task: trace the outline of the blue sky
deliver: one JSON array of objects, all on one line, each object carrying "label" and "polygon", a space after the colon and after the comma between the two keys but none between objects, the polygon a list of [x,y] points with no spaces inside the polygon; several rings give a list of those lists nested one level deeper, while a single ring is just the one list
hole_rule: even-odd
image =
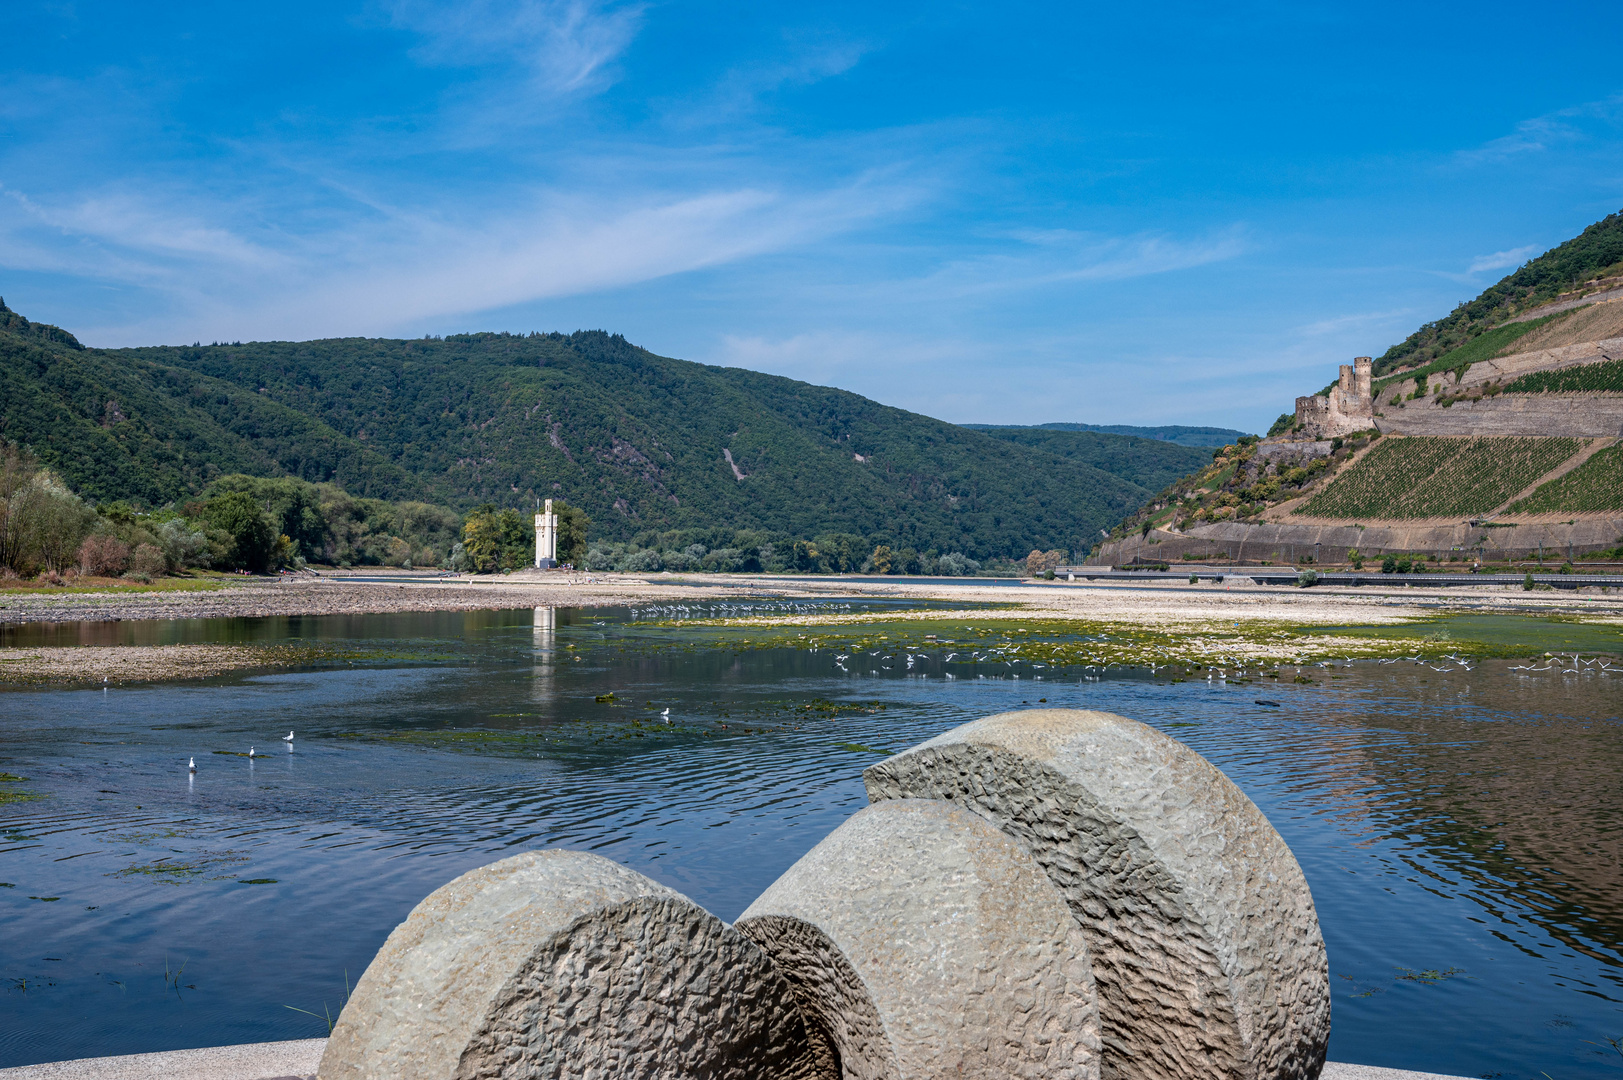
[{"label": "blue sky", "polygon": [[1353,355],[1378,353],[1531,257],[1623,206],[1623,80],[1611,58],[1623,37],[1623,6],[1562,4],[1218,5],[794,4],[512,2],[232,5],[8,2],[0,88],[0,294],[12,308],[101,345],[603,327],[664,355],[753,368],[838,386],[956,422],[1190,423],[1261,429]]}]

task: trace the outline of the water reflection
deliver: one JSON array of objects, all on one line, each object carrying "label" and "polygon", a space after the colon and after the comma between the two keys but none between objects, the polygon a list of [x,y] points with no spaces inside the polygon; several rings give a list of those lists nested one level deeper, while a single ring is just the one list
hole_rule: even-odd
[{"label": "water reflection", "polygon": [[[1255,686],[1168,682],[1059,670],[1036,672],[886,654],[841,668],[834,653],[806,646],[753,652],[693,647],[693,633],[627,624],[632,614],[545,608],[516,611],[118,625],[93,631],[127,641],[312,639],[365,643],[424,660],[192,685],[0,694],[0,768],[46,799],[0,805],[0,990],[11,1022],[0,1028],[0,1066],[73,1056],[321,1034],[296,1008],[334,1007],[392,926],[427,892],[460,872],[521,849],[555,844],[597,851],[658,878],[730,919],[790,863],[863,803],[860,768],[890,752],[987,712],[1040,704],[1110,709],[1159,726],[1215,761],[1261,805],[1297,853],[1321,911],[1335,982],[1334,1059],[1470,1075],[1600,1077],[1616,1070],[1593,1044],[1623,1033],[1623,923],[1618,812],[1623,760],[1615,679],[1515,672],[1503,663],[1443,674],[1417,665],[1335,667],[1306,685],[1270,685],[1262,707]],[[239,756],[292,728],[298,749],[267,761]],[[162,975],[184,957],[188,982],[177,991]],[[84,641],[82,627],[41,631]]]}]

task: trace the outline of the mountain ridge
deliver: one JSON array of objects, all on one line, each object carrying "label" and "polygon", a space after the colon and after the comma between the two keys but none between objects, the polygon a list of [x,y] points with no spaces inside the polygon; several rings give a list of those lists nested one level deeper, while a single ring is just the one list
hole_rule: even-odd
[{"label": "mountain ridge", "polygon": [[132,499],[152,506],[189,496],[219,475],[293,476],[372,497],[421,499],[465,510],[486,502],[525,510],[544,497],[563,498],[591,514],[594,536],[622,540],[648,530],[719,525],[776,530],[800,537],[835,529],[925,550],[962,551],[974,557],[1022,557],[1033,548],[1082,549],[1146,496],[1165,465],[1134,446],[1116,471],[871,401],[851,393],[766,374],[665,358],[604,331],[523,335],[484,333],[409,340],[359,338],[115,349],[84,348],[66,332],[14,316],[0,331],[0,435],[25,444],[91,499]]}]

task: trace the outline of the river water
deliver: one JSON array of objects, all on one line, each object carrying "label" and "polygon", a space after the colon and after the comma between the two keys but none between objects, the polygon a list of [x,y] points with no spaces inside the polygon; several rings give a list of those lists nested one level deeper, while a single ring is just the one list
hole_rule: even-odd
[{"label": "river water", "polygon": [[650,626],[629,611],[543,610],[13,628],[4,643],[320,640],[354,652],[314,670],[137,688],[0,691],[0,774],[0,791],[44,796],[0,805],[0,1064],[322,1035],[383,939],[425,894],[466,870],[526,849],[555,845],[597,852],[669,884],[729,920],[796,859],[865,802],[859,773],[867,764],[972,718],[1025,706],[1105,708],[1156,726],[1211,759],[1256,801],[1292,847],[1312,888],[1329,949],[1334,994],[1331,1059],[1471,1076],[1566,1080],[1623,1073],[1623,930],[1623,677],[1592,666],[1529,673],[1501,660],[1466,668],[1369,663],[1315,671],[1312,683],[1231,683],[1051,669],[1013,678],[1009,668],[862,654],[840,663],[813,642],[762,649],[719,648],[684,627]]}]

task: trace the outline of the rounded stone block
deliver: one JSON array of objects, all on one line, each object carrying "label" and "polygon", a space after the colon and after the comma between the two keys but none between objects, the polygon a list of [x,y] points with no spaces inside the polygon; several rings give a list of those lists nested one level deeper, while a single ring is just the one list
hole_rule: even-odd
[{"label": "rounded stone block", "polygon": [[934,1080],[941,1077],[1098,1080],[1099,1022],[1084,937],[1057,890],[1025,848],[975,813],[941,801],[901,800],[871,805],[849,819],[788,870],[741,915],[734,928],[758,942],[793,987],[808,1025],[820,1029],[837,1054],[843,1080]]},{"label": "rounded stone block", "polygon": [[1106,1080],[1311,1080],[1322,1068],[1330,1027],[1330,1000],[1326,954],[1308,884],[1287,845],[1255,805],[1216,768],[1186,746],[1142,724],[1113,714],[1075,710],[1035,710],[995,715],[964,725],[867,769],[864,778],[871,801],[943,799],[971,808],[1023,843],[1043,866],[1087,934],[1103,1027],[1102,1071]]},{"label": "rounded stone block", "polygon": [[678,893],[601,857],[566,850],[522,854],[467,873],[428,895],[391,934],[360,980],[335,1026],[319,1069],[320,1080],[465,1080],[502,1077],[682,1078],[819,1080],[834,1076],[826,1053],[810,1043],[791,990],[757,946]]}]

